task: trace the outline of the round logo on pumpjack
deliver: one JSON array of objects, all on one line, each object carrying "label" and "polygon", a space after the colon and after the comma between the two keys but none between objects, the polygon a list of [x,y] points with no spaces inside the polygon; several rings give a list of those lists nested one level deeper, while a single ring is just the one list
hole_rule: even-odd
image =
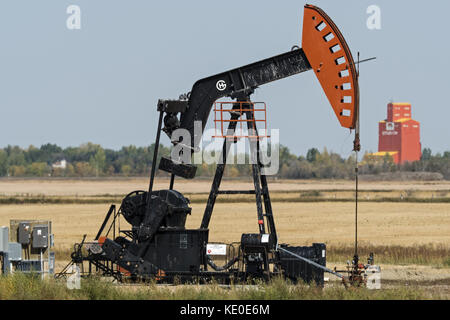
[{"label": "round logo on pumpjack", "polygon": [[218,82],[217,80],[216,86],[217,90],[222,91],[224,91],[225,90],[227,86],[225,81],[223,80],[219,80]]}]

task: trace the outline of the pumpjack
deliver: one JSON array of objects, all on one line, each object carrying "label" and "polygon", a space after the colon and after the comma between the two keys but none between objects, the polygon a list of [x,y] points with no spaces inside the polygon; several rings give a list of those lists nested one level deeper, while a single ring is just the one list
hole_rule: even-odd
[{"label": "pumpjack", "polygon": [[[316,243],[311,246],[294,246],[279,244],[266,176],[261,171],[265,168],[258,156],[259,145],[254,104],[250,98],[257,88],[267,83],[313,70],[341,126],[355,131],[354,151],[359,151],[359,94],[357,70],[350,50],[342,34],[328,15],[318,7],[306,4],[304,8],[302,47],[294,46],[290,51],[256,62],[199,80],[193,86],[191,92],[173,100],[158,100],[157,107],[159,118],[148,191],[133,191],[124,198],[119,209],[112,204],[94,241],[77,244],[72,255],[72,263],[81,265],[85,274],[83,263],[89,262],[88,273],[99,272],[122,281],[126,279],[141,280],[153,279],[160,282],[193,281],[205,282],[214,279],[225,283],[255,279],[267,280],[276,275],[280,275],[292,280],[314,281],[323,286],[325,271],[342,278],[341,274],[326,267],[326,246],[322,243]],[[230,116],[222,150],[222,162],[217,164],[216,171],[201,223],[198,229],[187,229],[185,225],[187,216],[191,214],[188,198],[174,189],[175,176],[190,179],[195,177],[196,167],[188,161],[199,148],[203,130],[216,100],[227,96],[233,101],[229,112]],[[222,194],[255,194],[259,233],[248,233],[242,234],[240,243],[218,244],[209,243],[209,224],[217,197]],[[255,139],[248,138],[256,151],[252,171],[254,190],[219,190],[226,164],[227,155],[236,138],[227,134],[234,132],[239,121],[245,121],[249,130],[253,130]],[[174,146],[182,146],[189,149],[188,157],[161,157],[158,169],[171,173],[169,189],[153,190],[161,131],[167,134]],[[175,134],[181,128],[189,133],[190,140],[182,140]],[[213,258],[218,254],[223,254],[225,258],[224,265],[218,266]],[[131,229],[122,230],[119,225],[121,216],[131,225]],[[195,130],[196,123],[201,125],[201,131]]]}]

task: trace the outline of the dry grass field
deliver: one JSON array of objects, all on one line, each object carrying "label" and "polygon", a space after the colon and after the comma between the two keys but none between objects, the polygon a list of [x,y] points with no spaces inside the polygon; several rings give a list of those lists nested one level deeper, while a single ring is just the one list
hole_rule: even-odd
[{"label": "dry grass field", "polygon": [[[450,204],[446,203],[427,204],[423,203],[368,203],[360,203],[359,228],[360,241],[376,245],[415,245],[435,243],[450,244]],[[279,241],[297,245],[309,244],[313,242],[325,242],[329,245],[351,244],[354,238],[354,204],[347,202],[316,202],[304,203],[274,202],[273,206]],[[109,207],[105,204],[69,204],[47,205],[35,204],[31,205],[0,205],[0,225],[9,225],[9,219],[46,219],[52,221],[56,245],[66,247],[81,239],[83,234],[88,234],[88,239],[94,237],[100,226]],[[217,203],[210,224],[210,241],[239,242],[241,233],[258,232],[255,203]],[[205,205],[193,203],[192,212],[187,221],[187,228],[199,228]],[[126,221],[122,220],[122,228],[126,228]]]},{"label": "dry grass field", "polygon": [[[123,195],[135,190],[144,190],[148,189],[148,178],[133,178],[127,179],[84,179],[80,180],[62,179],[0,179],[0,195],[8,196],[23,195],[72,196],[119,195]],[[289,191],[328,190],[346,190],[350,191],[354,189],[354,182],[346,180],[269,180],[269,187],[270,191]],[[367,182],[361,181],[360,186],[361,190],[434,191],[450,191],[450,181],[416,181],[394,182]],[[208,193],[211,186],[211,179],[190,181],[191,180],[178,179],[175,183],[175,189],[183,193]],[[247,189],[252,188],[252,182],[239,180],[224,180],[221,185],[222,190],[231,189]],[[157,179],[154,186],[155,190],[168,188],[169,182],[167,179]]]},{"label": "dry grass field", "polygon": [[[337,244],[343,245],[352,243],[354,227],[354,202],[339,202],[339,198],[334,202],[296,202],[294,198],[300,198],[312,192],[326,194],[328,190],[341,190],[340,197],[352,199],[352,181],[314,181],[291,180],[268,182],[272,194],[274,215],[280,242],[302,245],[320,241],[330,245]],[[450,203],[370,202],[359,203],[359,228],[361,241],[376,245],[413,245],[437,243],[450,245]],[[52,219],[57,246],[66,247],[81,239],[84,233],[93,238],[109,207],[108,197],[101,204],[46,204],[0,205],[0,225],[9,225],[9,219]],[[102,180],[28,180],[4,179],[0,180],[0,195],[31,197],[41,195],[49,197],[72,196],[96,198],[106,194],[118,196],[114,200],[120,200],[122,195],[134,190],[147,188],[147,178],[134,179]],[[253,196],[244,196],[247,202],[227,202],[237,196],[220,196],[210,223],[210,241],[239,241],[241,233],[257,231],[256,207],[253,201]],[[446,181],[437,182],[369,182],[360,184],[362,192],[360,198],[364,200],[364,189],[376,199],[377,194],[386,190],[397,197],[399,193],[416,193],[419,197],[428,192],[434,192],[442,195],[450,190],[450,183]],[[210,181],[193,181],[181,180],[176,183],[177,190],[189,193],[192,203],[192,215],[188,217],[187,226],[191,228],[199,227],[205,206],[206,197],[210,187]],[[222,189],[252,189],[249,181],[223,181]],[[154,189],[167,187],[167,181],[159,180]],[[227,200],[221,203],[221,199]]]},{"label": "dry grass field", "polygon": [[[384,256],[383,277],[394,283],[410,283],[414,281],[431,286],[434,292],[450,298],[450,201],[435,202],[428,200],[430,196],[448,197],[450,192],[450,182],[366,182],[361,184],[362,200],[371,200],[359,203],[359,236],[361,248],[375,248],[375,256],[380,255]],[[329,266],[340,265],[350,258],[354,236],[354,204],[351,200],[354,184],[350,181],[271,181],[269,185],[277,230],[280,242],[295,245],[310,245],[314,242],[325,242],[330,250]],[[99,203],[13,204],[0,204],[0,225],[9,225],[9,219],[43,219],[52,221],[56,250],[67,254],[75,242],[79,242],[86,233],[88,241],[95,236],[109,207],[110,201],[118,205],[122,196],[133,190],[147,189],[147,179],[122,179],[114,180],[0,180],[0,196],[24,197],[44,196],[49,198],[68,197],[102,199]],[[231,201],[229,196],[218,199],[210,225],[210,242],[238,242],[242,233],[258,232],[255,204],[251,195],[247,201]],[[187,218],[187,228],[198,228],[205,208],[205,200],[210,187],[210,181],[189,182],[184,180],[176,183],[176,189],[189,193],[193,214]],[[374,201],[380,194],[396,197],[405,195],[425,199],[425,202],[379,201]],[[222,189],[251,189],[251,184],[241,181],[224,181]],[[167,181],[157,182],[156,188],[167,188]],[[66,262],[64,258],[57,263],[57,269],[63,267]],[[322,201],[319,197],[334,198],[334,201]],[[123,218],[121,224],[122,229],[128,228]],[[314,201],[308,201],[310,195],[315,196]],[[306,201],[296,201],[305,197]]]}]

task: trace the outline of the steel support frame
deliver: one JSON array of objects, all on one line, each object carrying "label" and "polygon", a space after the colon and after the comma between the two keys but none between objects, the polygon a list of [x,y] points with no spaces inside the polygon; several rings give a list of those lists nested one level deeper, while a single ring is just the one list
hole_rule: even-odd
[{"label": "steel support frame", "polygon": [[[277,237],[272,208],[266,176],[262,174],[263,164],[261,163],[259,154],[260,150],[260,142],[258,138],[253,138],[249,137],[250,145],[250,155],[252,170],[252,177],[254,186],[254,190],[233,190],[219,191],[227,161],[227,157],[230,150],[231,144],[236,142],[235,138],[225,138],[220,158],[222,162],[218,163],[201,224],[200,228],[208,228],[218,194],[255,194],[255,198],[259,231],[260,234],[271,233],[277,240]],[[236,112],[231,114],[231,121],[229,123],[226,136],[232,136],[237,126],[237,120],[245,114],[247,120],[255,119],[252,111],[247,111],[242,114]],[[242,99],[237,99],[237,103],[233,105],[233,109],[237,109],[242,108],[242,105],[251,104],[250,97],[247,96]],[[255,122],[247,121],[249,136],[258,136],[258,131]],[[269,260],[269,254],[266,253],[264,259],[264,267],[266,275],[270,278],[269,263],[277,261]],[[267,233],[266,230],[266,222],[267,224]]]}]

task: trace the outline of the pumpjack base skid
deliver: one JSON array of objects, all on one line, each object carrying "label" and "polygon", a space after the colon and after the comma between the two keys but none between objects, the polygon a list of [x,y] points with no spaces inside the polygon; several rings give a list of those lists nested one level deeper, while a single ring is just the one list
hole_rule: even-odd
[{"label": "pumpjack base skid", "polygon": [[[184,270],[162,271],[152,274],[132,274],[123,268],[115,261],[111,261],[104,253],[98,254],[94,254],[89,251],[91,245],[97,245],[97,242],[91,242],[77,245],[84,253],[73,260],[60,272],[54,275],[56,279],[67,279],[75,272],[72,266],[77,267],[77,273],[82,278],[88,278],[94,276],[99,276],[112,279],[117,282],[122,283],[140,283],[144,284],[150,282],[161,284],[209,284],[213,282],[225,285],[238,284],[240,283],[245,284],[260,283],[261,280],[266,281],[280,276],[294,283],[299,281],[320,286],[324,286],[324,274],[323,270],[319,270],[307,263],[303,263],[289,255],[283,254],[278,262],[279,267],[278,271],[270,271],[266,274],[263,270],[256,268],[246,268],[242,253],[240,257],[236,257],[228,262],[233,262],[232,267],[221,271],[214,271],[212,267],[208,267],[212,270],[203,270],[201,266],[199,271]],[[313,261],[325,265],[325,258],[320,256],[325,250],[325,244],[313,244],[313,246],[298,247],[282,246],[296,253],[300,253]],[[207,265],[212,265],[219,270],[223,267],[218,267],[210,260]]]}]

